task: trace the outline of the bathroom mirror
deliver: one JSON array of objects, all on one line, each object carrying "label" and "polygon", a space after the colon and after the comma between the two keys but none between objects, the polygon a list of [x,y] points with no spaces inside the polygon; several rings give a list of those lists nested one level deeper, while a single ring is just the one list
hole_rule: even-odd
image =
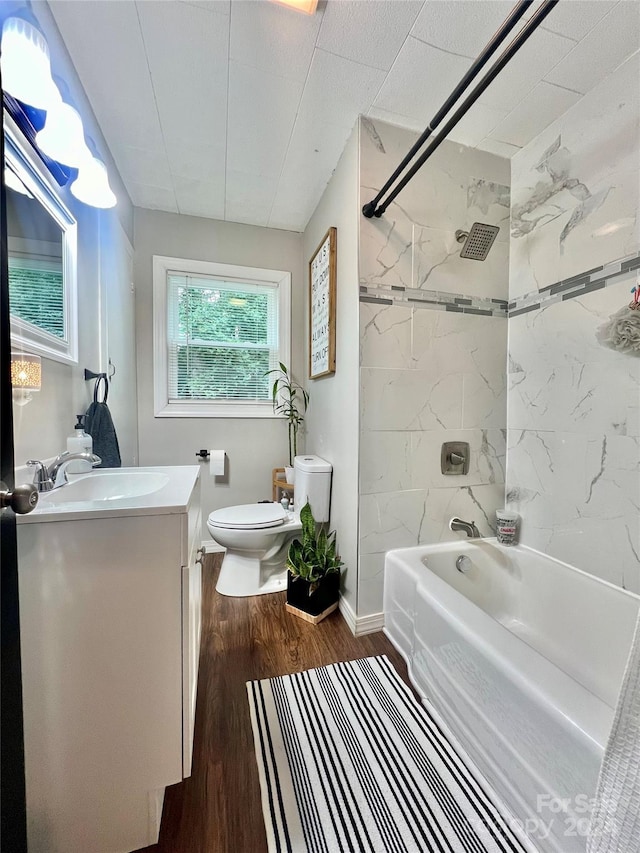
[{"label": "bathroom mirror", "polygon": [[77,308],[76,301],[77,269],[76,265],[77,235],[76,221],[60,200],[54,183],[34,152],[29,149],[14,121],[5,112],[5,172],[7,207],[9,285],[12,350],[32,352],[61,362],[77,362]]}]

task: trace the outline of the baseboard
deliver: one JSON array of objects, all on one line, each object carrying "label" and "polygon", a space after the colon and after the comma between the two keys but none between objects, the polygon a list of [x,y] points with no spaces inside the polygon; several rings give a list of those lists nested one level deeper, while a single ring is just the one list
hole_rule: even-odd
[{"label": "baseboard", "polygon": [[356,627],[355,636],[360,636],[381,631],[384,626],[384,613],[382,612],[356,618]]},{"label": "baseboard", "polygon": [[350,605],[344,597],[341,597],[339,603],[339,609],[343,618],[353,635],[357,637],[380,631],[384,626],[384,614],[383,612],[357,617]]},{"label": "baseboard", "polygon": [[214,541],[209,539],[202,542],[201,546],[205,554],[214,553],[225,553],[226,549]]}]

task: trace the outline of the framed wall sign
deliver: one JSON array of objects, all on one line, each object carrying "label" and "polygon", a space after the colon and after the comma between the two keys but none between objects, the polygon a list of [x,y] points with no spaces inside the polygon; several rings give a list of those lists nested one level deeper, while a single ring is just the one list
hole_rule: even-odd
[{"label": "framed wall sign", "polygon": [[335,349],[336,313],[336,241],[337,229],[331,226],[309,263],[309,378],[314,379],[335,373],[336,354]]}]

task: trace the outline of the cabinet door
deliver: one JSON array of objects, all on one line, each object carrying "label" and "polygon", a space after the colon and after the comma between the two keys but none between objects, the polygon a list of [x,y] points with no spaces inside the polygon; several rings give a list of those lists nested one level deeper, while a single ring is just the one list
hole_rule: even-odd
[{"label": "cabinet door", "polygon": [[183,778],[191,775],[193,743],[201,632],[201,596],[202,583],[201,564],[195,561],[195,553],[189,566],[182,568],[183,651]]}]

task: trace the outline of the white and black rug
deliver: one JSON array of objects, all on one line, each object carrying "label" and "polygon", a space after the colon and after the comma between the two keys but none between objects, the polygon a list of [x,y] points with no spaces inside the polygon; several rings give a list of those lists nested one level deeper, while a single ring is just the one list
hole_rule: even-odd
[{"label": "white and black rug", "polygon": [[522,853],[527,849],[510,829],[507,822],[451,744],[432,714],[416,701],[385,655],[314,669],[302,673],[247,683],[269,850],[276,853],[464,853]]}]

